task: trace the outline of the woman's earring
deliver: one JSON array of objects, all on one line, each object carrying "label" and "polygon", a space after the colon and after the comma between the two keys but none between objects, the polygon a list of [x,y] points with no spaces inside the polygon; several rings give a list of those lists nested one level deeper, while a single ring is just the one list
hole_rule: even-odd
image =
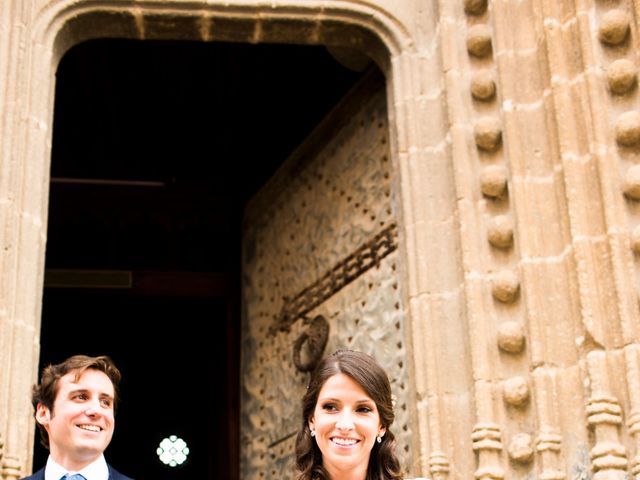
[{"label": "woman's earring", "polygon": [[315,430],[310,430],[310,435],[311,437],[315,437]]},{"label": "woman's earring", "polygon": [[381,436],[377,436],[376,439],[377,442],[380,443],[382,442],[382,438]]}]

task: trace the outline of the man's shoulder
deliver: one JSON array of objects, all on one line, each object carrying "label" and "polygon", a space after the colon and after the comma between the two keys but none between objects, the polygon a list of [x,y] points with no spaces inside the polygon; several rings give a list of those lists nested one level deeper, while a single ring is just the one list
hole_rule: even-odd
[{"label": "man's shoulder", "polygon": [[120,473],[111,466],[109,465],[110,476],[110,480],[133,480],[133,479]]},{"label": "man's shoulder", "polygon": [[44,469],[40,469],[40,470],[36,472],[30,476],[22,478],[21,480],[44,480]]}]

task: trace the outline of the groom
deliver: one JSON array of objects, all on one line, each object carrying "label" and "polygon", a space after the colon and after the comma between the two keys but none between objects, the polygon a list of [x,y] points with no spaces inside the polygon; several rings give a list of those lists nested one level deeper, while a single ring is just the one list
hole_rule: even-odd
[{"label": "groom", "polygon": [[46,466],[24,480],[133,480],[118,472],[107,464],[103,453],[111,441],[115,425],[115,411],[118,399],[117,390],[121,374],[110,358],[106,356],[92,357],[77,355],[69,358],[60,364],[47,366],[43,371],[40,384],[33,387],[32,401],[35,411],[35,418],[40,432],[41,442],[50,451]]}]

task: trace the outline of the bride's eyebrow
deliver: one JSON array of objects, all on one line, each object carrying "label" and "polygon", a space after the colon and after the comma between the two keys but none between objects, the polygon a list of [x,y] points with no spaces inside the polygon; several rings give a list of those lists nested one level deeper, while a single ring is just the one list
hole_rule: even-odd
[{"label": "bride's eyebrow", "polygon": [[317,399],[319,400],[317,401],[321,402],[340,402],[340,400],[335,398],[329,397],[325,397]]}]

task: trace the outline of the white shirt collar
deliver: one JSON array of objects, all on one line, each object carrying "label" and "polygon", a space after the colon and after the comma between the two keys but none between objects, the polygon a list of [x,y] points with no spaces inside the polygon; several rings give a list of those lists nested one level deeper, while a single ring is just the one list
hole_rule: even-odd
[{"label": "white shirt collar", "polygon": [[109,469],[103,454],[98,459],[77,472],[70,472],[66,469],[54,461],[49,455],[45,469],[45,480],[59,480],[68,473],[80,473],[88,480],[109,480]]}]

